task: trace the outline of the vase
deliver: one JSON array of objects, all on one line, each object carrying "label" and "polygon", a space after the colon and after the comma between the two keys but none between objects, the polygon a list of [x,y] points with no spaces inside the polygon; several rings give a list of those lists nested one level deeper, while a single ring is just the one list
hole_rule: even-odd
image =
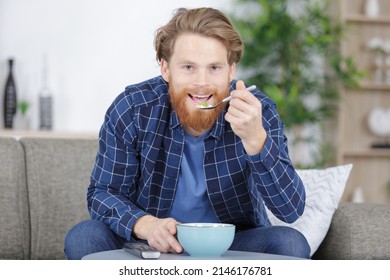
[{"label": "vase", "polygon": [[9,58],[8,63],[9,71],[5,87],[4,94],[4,108],[3,106],[4,112],[4,127],[10,129],[14,128],[13,127],[14,117],[16,113],[17,103],[17,97],[16,88],[13,76],[13,64],[14,60]]},{"label": "vase", "polygon": [[381,84],[385,81],[384,72],[385,57],[384,55],[381,51],[377,51],[375,55],[375,66],[374,79],[375,83],[380,84]]},{"label": "vase", "polygon": [[375,17],[379,16],[379,12],[380,8],[379,9],[379,4],[378,0],[366,0],[364,10],[365,15],[369,17]]}]

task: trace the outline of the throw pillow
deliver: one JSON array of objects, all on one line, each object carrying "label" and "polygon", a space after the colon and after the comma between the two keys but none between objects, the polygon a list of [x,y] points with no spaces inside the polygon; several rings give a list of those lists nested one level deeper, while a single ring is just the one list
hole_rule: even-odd
[{"label": "throw pillow", "polygon": [[266,208],[267,214],[272,225],[280,225],[293,227],[302,233],[306,237],[311,249],[311,256],[314,254],[325,237],[330,226],[333,215],[338,206],[340,200],[345,188],[350,172],[352,168],[352,164],[332,167],[320,170],[314,169],[300,170],[296,170],[304,184],[306,192],[306,206],[303,214],[298,220],[291,224],[285,223],[277,218]]}]

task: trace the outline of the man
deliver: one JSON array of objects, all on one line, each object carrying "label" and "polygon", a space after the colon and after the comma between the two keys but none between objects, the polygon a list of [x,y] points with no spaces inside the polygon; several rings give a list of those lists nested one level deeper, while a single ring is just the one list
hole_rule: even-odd
[{"label": "man", "polygon": [[[183,249],[176,238],[176,224],[183,222],[218,222],[235,224],[237,229],[231,250],[263,252],[309,258],[310,249],[304,235],[289,227],[275,227],[270,225],[265,210],[265,205],[281,220],[292,223],[303,214],[305,203],[305,190],[289,159],[282,123],[271,100],[257,90],[249,92],[243,82],[234,80],[236,65],[242,56],[243,44],[239,35],[225,16],[220,11],[210,8],[190,9],[179,9],[168,23],[157,30],[155,38],[156,57],[161,67],[161,76],[128,87],[115,100],[108,110],[100,132],[99,148],[87,196],[91,220],[80,223],[71,230],[65,240],[65,251],[68,259],[78,259],[89,253],[121,248],[125,242],[142,240],[161,252],[181,253]],[[233,97],[228,106],[220,106],[212,110],[203,110],[196,107],[201,103],[216,104],[229,95]]]}]

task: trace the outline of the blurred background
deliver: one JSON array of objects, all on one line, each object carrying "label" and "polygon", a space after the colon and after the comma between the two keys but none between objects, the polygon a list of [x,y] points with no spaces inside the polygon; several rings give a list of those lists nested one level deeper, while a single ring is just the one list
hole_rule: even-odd
[{"label": "blurred background", "polygon": [[187,7],[210,6],[222,8],[230,5],[228,0],[209,1],[205,0],[171,0],[162,2],[158,0],[131,1],[127,0],[67,0],[0,0],[0,55],[1,127],[3,127],[3,95],[8,72],[8,58],[14,58],[13,69],[18,101],[26,100],[29,105],[27,113],[30,121],[29,129],[39,129],[39,94],[43,86],[43,71],[45,56],[47,63],[47,83],[53,97],[53,130],[62,131],[80,131],[97,132],[102,122],[106,110],[113,100],[127,85],[138,82],[159,74],[159,68],[155,58],[153,46],[154,30],[169,20],[174,9],[182,6]]},{"label": "blurred background", "polygon": [[[180,7],[188,8],[206,6],[218,8],[227,14],[241,34],[246,46],[236,77],[255,84],[275,101],[286,128],[291,157],[297,168],[319,168],[350,163],[354,165],[343,200],[390,203],[390,0],[171,0],[167,1],[155,0],[132,1],[128,0],[0,0],[0,135],[10,134],[19,136],[44,130],[66,134],[83,133],[96,137],[107,109],[116,96],[127,86],[160,74],[153,47],[154,31],[170,19],[174,10]],[[13,60],[13,75],[18,104],[12,129],[4,129],[4,98],[9,78],[9,59]],[[40,99],[49,96],[51,125],[42,127],[40,116]]]}]

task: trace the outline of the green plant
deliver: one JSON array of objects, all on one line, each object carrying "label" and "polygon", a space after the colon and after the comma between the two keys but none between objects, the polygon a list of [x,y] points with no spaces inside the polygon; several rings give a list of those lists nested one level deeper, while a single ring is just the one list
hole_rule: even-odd
[{"label": "green plant", "polygon": [[[317,123],[333,116],[337,108],[341,87],[356,87],[358,79],[363,77],[363,73],[357,69],[352,58],[341,56],[338,50],[339,44],[343,38],[345,26],[328,14],[328,0],[321,1],[305,0],[298,1],[282,0],[236,0],[237,5],[240,9],[240,13],[231,14],[232,22],[241,34],[245,44],[245,51],[239,68],[248,84],[255,84],[275,101],[280,115],[287,128],[308,123]],[[295,14],[290,8],[294,4],[299,6]]]},{"label": "green plant", "polygon": [[27,112],[29,107],[29,103],[27,101],[23,100],[17,103],[17,109],[21,111],[22,116],[25,116]]},{"label": "green plant", "polygon": [[[335,142],[328,143],[330,137],[323,137],[330,132],[324,130],[326,121],[333,120],[338,108],[342,87],[352,88],[358,86],[358,81],[366,75],[356,67],[353,58],[341,56],[339,47],[347,31],[347,27],[334,15],[330,15],[330,0],[236,0],[237,9],[230,16],[233,23],[240,33],[245,44],[245,48],[243,57],[238,68],[243,79],[249,84],[255,84],[276,103],[277,109],[285,126],[289,139],[290,151],[294,151],[293,162],[301,168],[315,168],[333,164],[335,160]],[[320,134],[308,136],[307,129],[317,125],[320,129]],[[302,148],[311,151],[309,162],[301,158]],[[309,144],[314,144],[318,149],[308,149]]]}]

